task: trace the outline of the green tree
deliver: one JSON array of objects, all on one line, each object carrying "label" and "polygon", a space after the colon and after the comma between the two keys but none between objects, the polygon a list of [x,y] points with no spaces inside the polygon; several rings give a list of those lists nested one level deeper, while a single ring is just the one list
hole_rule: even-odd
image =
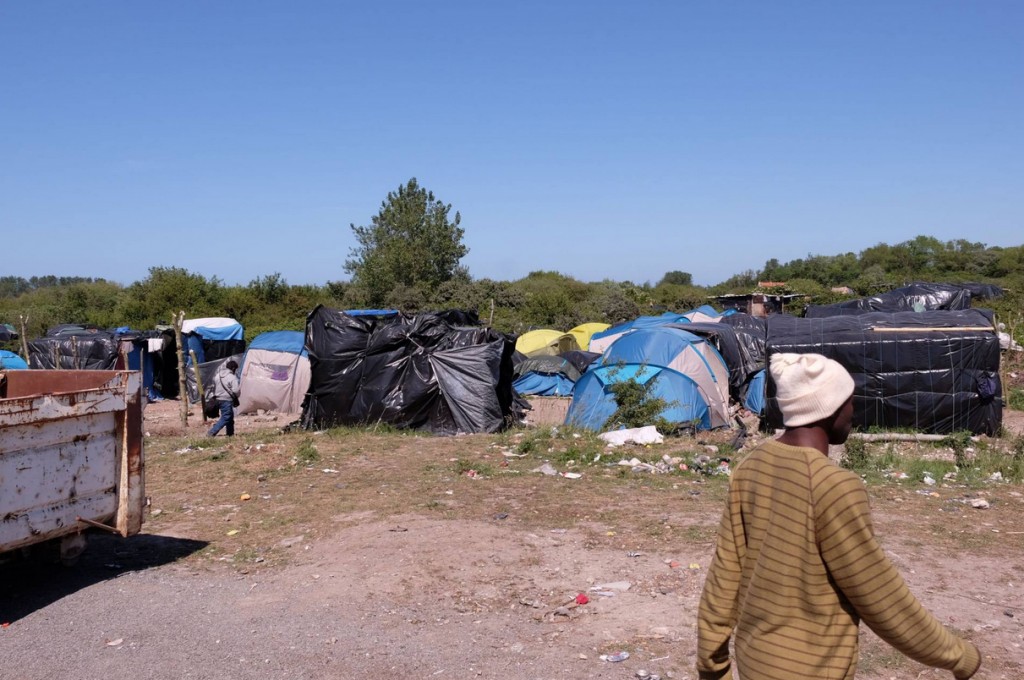
[{"label": "green tree", "polygon": [[155,324],[169,322],[170,314],[183,309],[189,318],[222,315],[223,287],[221,282],[216,276],[209,279],[200,274],[190,272],[186,269],[177,267],[151,267],[146,278],[129,286],[124,297],[124,303],[117,312],[125,324],[137,328],[152,328]]},{"label": "green tree", "polygon": [[456,278],[468,278],[468,273],[459,263],[469,250],[462,242],[464,231],[460,226],[461,217],[458,212],[450,219],[451,205],[437,200],[431,192],[419,186],[416,179],[412,178],[395,192],[390,192],[369,226],[350,225],[359,246],[352,249],[343,269],[352,276],[352,282],[368,305],[383,306],[390,299],[409,299],[409,289],[416,289],[424,300],[441,284]]},{"label": "green tree", "polygon": [[692,276],[690,273],[677,270],[666,272],[657,285],[670,284],[684,286],[692,286]]}]

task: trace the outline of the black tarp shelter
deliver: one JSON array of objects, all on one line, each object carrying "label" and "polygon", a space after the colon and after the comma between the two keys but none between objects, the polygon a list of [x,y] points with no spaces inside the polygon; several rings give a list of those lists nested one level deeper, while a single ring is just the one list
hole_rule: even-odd
[{"label": "black tarp shelter", "polygon": [[974,298],[983,299],[1001,296],[1004,292],[998,286],[974,283],[962,284],[932,283],[918,282],[878,295],[827,305],[809,305],[805,311],[805,316],[809,318],[817,318],[840,315],[853,315],[874,312],[935,311],[941,310],[952,311],[970,309]]},{"label": "black tarp shelter", "polygon": [[[956,311],[877,313],[819,318],[769,317],[767,321],[767,357],[783,352],[820,353],[841,363],[854,378],[854,426],[858,428],[907,428],[926,433],[947,434],[959,431],[993,435],[1001,428],[1002,404],[999,370],[1000,349],[991,311],[973,309]],[[768,427],[783,427],[775,396],[775,387],[768,374],[766,420]]]},{"label": "black tarp shelter", "polygon": [[397,315],[388,319],[354,316],[320,305],[307,316],[306,342],[312,376],[301,423],[309,429],[351,424],[385,423],[396,427],[424,430],[442,434],[498,431],[517,419],[515,395],[512,389],[514,338],[488,328],[452,326],[437,314]]}]

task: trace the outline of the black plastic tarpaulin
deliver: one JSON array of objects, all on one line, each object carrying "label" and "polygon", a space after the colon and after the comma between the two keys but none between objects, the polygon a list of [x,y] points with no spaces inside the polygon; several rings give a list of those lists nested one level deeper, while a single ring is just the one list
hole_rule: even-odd
[{"label": "black plastic tarpaulin", "polygon": [[117,340],[113,334],[105,331],[82,331],[81,332],[61,334],[33,339],[28,342],[29,367],[33,369],[106,370],[114,370],[119,356]]},{"label": "black plastic tarpaulin", "polygon": [[1002,294],[1002,288],[987,284],[953,284],[916,282],[880,295],[841,302],[828,305],[809,305],[804,313],[807,318],[817,318],[840,315],[853,315],[874,312],[930,311],[945,310],[950,311],[970,309],[972,298],[980,298],[997,297]]},{"label": "black plastic tarpaulin", "polygon": [[493,329],[454,327],[437,314],[399,315],[386,319],[353,316],[320,305],[307,316],[306,345],[310,360],[311,382],[301,422],[308,428],[321,428],[339,425],[383,422],[401,428],[420,429],[442,434],[494,432],[513,422],[516,399],[512,388],[514,339]]},{"label": "black plastic tarpaulin", "polygon": [[[978,309],[955,311],[879,313],[819,318],[772,316],[767,319],[767,358],[782,352],[819,353],[838,361],[854,378],[854,427],[907,428],[926,433],[945,434],[964,430],[977,434],[994,434],[1001,428],[1002,393],[999,375],[1000,349],[991,311]],[[775,387],[768,374],[766,417],[768,427],[782,427],[782,420],[775,398]]]},{"label": "black plastic tarpaulin", "polygon": [[730,326],[735,332],[740,351],[743,356],[744,365],[752,368],[752,373],[765,368],[765,362],[767,327],[764,319],[742,313],[723,315],[718,323]]}]

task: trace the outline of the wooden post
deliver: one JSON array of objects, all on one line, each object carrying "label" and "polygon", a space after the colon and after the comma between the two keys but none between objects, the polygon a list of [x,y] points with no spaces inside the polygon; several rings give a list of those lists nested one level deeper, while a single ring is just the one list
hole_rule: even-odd
[{"label": "wooden post", "polygon": [[494,298],[491,298],[490,303],[490,313],[488,325],[489,327],[493,327],[493,320],[495,308]]},{"label": "wooden post", "polygon": [[172,319],[177,345],[177,356],[179,372],[179,390],[180,412],[181,423],[183,428],[187,428],[189,411],[188,406],[188,398],[186,384],[186,380],[182,332],[182,328],[185,314],[183,310],[176,314],[172,314]]},{"label": "wooden post", "polygon": [[20,325],[21,329],[21,343],[23,358],[27,364],[29,361],[29,355],[27,343],[27,324],[29,319],[29,315],[23,315],[19,314]]},{"label": "wooden post", "polygon": [[198,369],[198,361],[194,349],[189,352],[195,372],[200,408],[204,424],[208,421],[205,410],[205,394],[200,372]]}]

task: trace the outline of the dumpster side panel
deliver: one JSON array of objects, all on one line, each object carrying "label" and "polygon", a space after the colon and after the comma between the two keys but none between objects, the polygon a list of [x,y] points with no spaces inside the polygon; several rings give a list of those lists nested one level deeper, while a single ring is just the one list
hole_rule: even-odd
[{"label": "dumpster side panel", "polygon": [[0,399],[0,552],[71,534],[84,528],[79,518],[108,525],[115,521],[118,532],[126,536],[140,531],[145,491],[142,487],[143,455],[141,403],[141,379],[138,373],[108,372],[107,380],[90,389],[66,391],[91,382],[71,375],[79,372],[63,371],[69,378],[67,385],[56,384],[51,387],[65,391]]}]

